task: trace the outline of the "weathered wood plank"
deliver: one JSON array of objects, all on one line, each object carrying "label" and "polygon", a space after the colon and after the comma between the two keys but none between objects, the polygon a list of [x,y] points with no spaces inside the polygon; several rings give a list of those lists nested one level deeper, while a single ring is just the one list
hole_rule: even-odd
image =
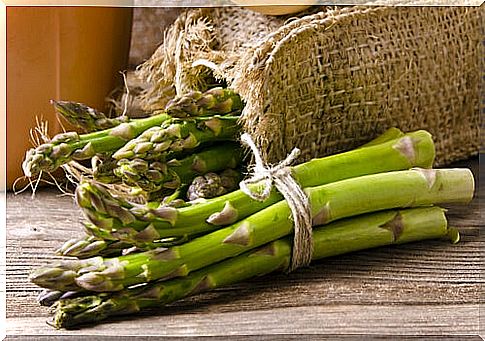
[{"label": "weathered wood plank", "polygon": [[[299,307],[285,307],[267,310],[239,311],[219,313],[207,312],[203,314],[185,313],[173,314],[169,311],[166,315],[150,316],[141,316],[136,321],[121,319],[94,326],[88,326],[82,329],[68,331],[62,330],[57,331],[45,325],[45,318],[8,318],[7,334],[47,335],[113,335],[113,332],[128,336],[158,335],[163,336],[182,336],[261,335],[295,334],[342,334],[397,335],[439,335],[478,334],[479,305],[450,305],[446,306],[434,305],[398,306],[354,305],[327,305],[325,306]],[[28,324],[29,328],[27,334],[24,326]]]},{"label": "weathered wood plank", "polygon": [[[27,276],[33,268],[58,258],[51,254],[65,240],[81,234],[80,214],[71,197],[59,197],[54,190],[41,190],[33,201],[28,194],[7,196],[7,310],[9,334],[42,335],[109,335],[114,333],[122,335],[145,335],[148,329],[157,326],[150,334],[155,335],[220,335],[316,333],[335,334],[349,333],[398,335],[427,334],[478,334],[480,287],[485,282],[480,270],[482,265],[480,249],[479,231],[483,223],[480,219],[479,200],[484,197],[483,184],[473,202],[466,206],[451,206],[448,215],[450,224],[459,228],[463,237],[459,244],[452,245],[444,241],[430,241],[375,249],[323,260],[289,275],[282,274],[267,276],[178,302],[149,316],[100,325],[72,332],[58,332],[44,324],[49,310],[37,305],[34,298],[41,290],[27,281]],[[478,176],[478,158],[458,166],[470,166]]]},{"label": "weathered wood plank", "polygon": [[[356,334],[347,335],[343,334],[280,334],[273,335],[254,335],[192,336],[188,337],[190,341],[200,341],[213,340],[250,341],[255,340],[259,341],[276,340],[282,341],[293,340],[301,341],[302,340],[317,340],[321,341],[330,340],[353,341],[391,341],[395,340],[406,341],[426,340],[431,341],[480,341],[484,339],[477,335],[428,335],[424,336],[402,335],[378,335]],[[129,336],[125,337],[121,336],[75,335],[76,341],[145,341],[160,340],[159,336]],[[55,341],[64,340],[66,336],[41,335],[29,336],[11,335],[4,340],[9,341]],[[187,340],[187,336],[164,336],[163,341],[174,341]]]}]

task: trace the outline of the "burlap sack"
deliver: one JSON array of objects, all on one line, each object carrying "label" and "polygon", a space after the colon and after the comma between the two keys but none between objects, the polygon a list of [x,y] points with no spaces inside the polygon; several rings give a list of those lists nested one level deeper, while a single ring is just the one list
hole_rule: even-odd
[{"label": "burlap sack", "polygon": [[315,8],[297,18],[270,17],[239,8],[193,9],[181,15],[167,33],[165,42],[146,63],[139,68],[138,76],[148,85],[140,99],[146,110],[161,107],[173,94],[209,87],[217,79],[227,83],[241,94],[247,103],[242,118],[245,130],[252,135],[266,160],[272,163],[282,159],[296,146],[302,150],[301,161],[349,149],[367,141],[391,126],[406,130],[427,129],[434,135],[437,149],[437,163],[442,164],[477,154],[479,146],[479,105],[480,59],[483,54],[481,39],[482,8],[446,7],[358,7],[330,8]]}]

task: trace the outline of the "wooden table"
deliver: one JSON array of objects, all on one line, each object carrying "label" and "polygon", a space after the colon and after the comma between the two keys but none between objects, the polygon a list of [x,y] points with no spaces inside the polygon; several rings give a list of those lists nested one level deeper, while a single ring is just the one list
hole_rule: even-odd
[{"label": "wooden table", "polygon": [[[52,251],[68,238],[80,235],[80,213],[70,196],[60,196],[57,190],[40,190],[33,200],[28,193],[15,196],[7,194],[7,332],[9,339],[20,339],[46,340],[54,337],[93,340],[104,339],[108,336],[147,336],[154,335],[177,336],[233,336],[252,335],[259,339],[304,339],[318,335],[333,338],[336,334],[349,339],[361,339],[360,334],[392,339],[396,336],[435,335],[441,340],[445,334],[458,340],[479,339],[480,327],[480,286],[484,281],[480,270],[481,264],[479,235],[480,221],[479,200],[484,196],[483,185],[469,206],[450,206],[448,217],[451,225],[459,228],[462,238],[460,244],[452,245],[444,241],[430,241],[375,249],[323,260],[289,275],[271,275],[195,297],[189,298],[155,312],[135,318],[118,319],[98,325],[70,331],[56,330],[47,325],[48,309],[37,304],[35,299],[40,290],[27,280],[28,273],[35,267],[53,261]],[[478,157],[455,166],[470,166],[478,178]]]}]

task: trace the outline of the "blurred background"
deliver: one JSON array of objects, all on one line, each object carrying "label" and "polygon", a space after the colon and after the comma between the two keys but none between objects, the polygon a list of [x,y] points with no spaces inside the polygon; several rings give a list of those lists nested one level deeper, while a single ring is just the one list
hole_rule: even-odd
[{"label": "blurred background", "polygon": [[[67,99],[80,102],[101,110],[106,110],[106,99],[115,88],[123,84],[122,71],[133,69],[149,57],[163,40],[163,33],[184,8],[120,8],[98,7],[7,7],[7,189],[11,189],[14,182],[22,177],[21,163],[27,149],[32,147],[28,132],[38,124],[38,119],[48,123],[48,132],[51,137],[62,128],[49,101]],[[21,180],[17,183],[19,188],[26,184]],[[67,123],[61,122],[67,127]]]},{"label": "blurred background", "polygon": [[152,8],[142,7],[133,9],[133,18],[131,40],[129,55],[129,66],[133,68],[140,64],[151,56],[156,48],[163,40],[163,33],[168,27],[184,9],[180,7],[172,8],[168,7],[160,8]]}]

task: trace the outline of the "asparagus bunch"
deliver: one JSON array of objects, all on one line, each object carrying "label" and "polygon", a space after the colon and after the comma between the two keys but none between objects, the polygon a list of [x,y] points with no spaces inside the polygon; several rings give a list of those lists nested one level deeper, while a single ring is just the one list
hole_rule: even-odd
[{"label": "asparagus bunch", "polygon": [[[152,243],[146,238],[151,235],[153,239],[161,237],[148,223],[159,224],[158,213],[164,214],[174,211],[165,208],[169,205],[173,207],[184,207],[188,206],[176,196],[160,203],[150,203],[146,205],[133,204],[121,198],[114,198],[101,184],[85,182],[78,189],[78,203],[84,202],[88,204],[86,215],[91,221],[105,227],[107,221],[112,228],[113,220],[100,217],[100,212],[105,212],[113,217],[115,222],[118,215],[122,217],[132,217],[125,223],[129,225],[135,222],[136,228],[116,226],[109,231],[92,224],[86,224],[86,232],[95,239],[91,242],[97,245],[101,245],[100,240],[104,240],[104,244],[117,246],[119,243],[134,246],[129,250],[141,250],[154,249],[158,243]],[[192,200],[202,197],[215,197],[222,194],[229,186],[236,186],[241,174],[230,169],[225,171],[219,176],[213,173],[197,177],[190,186],[187,197]],[[415,145],[413,154],[421,153],[423,157],[417,165],[426,167],[431,164],[434,156],[433,145],[430,135],[424,132],[418,132],[407,136],[416,141],[422,140],[421,146]],[[82,239],[73,244],[77,246],[72,249],[72,240],[62,247],[65,251],[60,254],[81,258],[86,258],[95,254],[82,251],[84,247],[88,250],[93,246]],[[406,136],[399,129],[391,128],[373,140],[362,147],[371,147],[391,141]],[[99,252],[100,256],[118,255],[122,252],[115,247],[113,252],[109,250]],[[371,152],[368,159],[362,158],[370,164],[376,164]],[[392,144],[392,151],[398,150],[404,142]],[[175,240],[184,241],[189,240],[189,233]],[[358,167],[358,163],[349,158],[348,163]],[[115,211],[106,208],[118,207]],[[162,234],[162,237],[168,238],[172,242],[168,236]],[[414,162],[407,166],[415,166]],[[338,167],[333,171],[338,173]],[[90,203],[99,203],[94,206]],[[382,155],[386,154],[381,149]],[[329,163],[328,168],[333,167]],[[131,210],[132,214],[125,210]],[[181,221],[182,226],[185,221]]]},{"label": "asparagus bunch", "polygon": [[[276,271],[284,271],[289,268],[291,253],[291,239],[283,238],[271,242],[261,247],[194,272],[185,277],[159,282],[150,283],[134,289],[126,289],[116,293],[105,293],[93,294],[77,298],[63,299],[55,303],[52,324],[57,328],[68,328],[85,323],[97,323],[112,316],[133,314],[148,308],[160,308],[164,305],[185,297],[242,281],[255,276],[260,276]],[[380,212],[336,222],[314,230],[313,237],[314,248],[313,260],[359,250],[393,244],[398,244],[433,238],[449,238],[454,242],[458,241],[457,231],[447,227],[446,219],[442,209],[435,207]]]},{"label": "asparagus bunch", "polygon": [[[176,277],[185,276],[191,272],[250,250],[290,234],[292,230],[291,212],[286,201],[280,201],[230,226],[205,235],[181,245],[168,248],[160,248],[141,253],[106,259],[99,257],[70,262],[60,262],[48,267],[38,269],[30,277],[33,282],[45,288],[63,290],[87,290],[101,292],[122,290],[132,285]],[[310,202],[314,227],[340,219],[365,213],[395,208],[430,205],[444,203],[465,203],[470,201],[473,195],[474,185],[473,176],[468,169],[415,169],[407,171],[399,171],[369,175],[335,182],[320,186],[304,188]]]},{"label": "asparagus bunch", "polygon": [[[225,226],[247,217],[281,200],[282,196],[274,190],[266,201],[260,202],[252,199],[239,190],[190,206],[179,208],[168,207],[155,203],[144,205],[132,203],[121,197],[115,197],[101,185],[92,181],[85,181],[76,190],[77,202],[90,222],[109,233],[116,233],[118,238],[127,238],[127,241],[136,243],[136,234],[142,232],[145,237],[148,229],[155,239],[205,233],[212,231],[220,226]],[[418,131],[382,143],[319,159],[315,159],[292,168],[292,174],[302,187],[312,187],[350,178],[390,171],[408,169],[412,167],[430,167],[434,159],[434,145],[430,134],[424,131]]]},{"label": "asparagus bunch", "polygon": [[[109,160],[98,178],[106,183],[113,180],[112,175],[121,177],[125,183],[153,194],[165,192],[170,195],[163,202],[133,203],[123,196],[109,191],[107,185],[93,180],[84,180],[76,191],[76,200],[89,222],[84,225],[88,236],[66,242],[57,254],[78,258],[56,263],[33,272],[30,277],[33,282],[48,289],[41,297],[42,302],[51,304],[56,299],[54,323],[57,328],[98,321],[113,315],[125,314],[168,303],[183,297],[277,270],[287,270],[290,264],[292,223],[290,208],[275,189],[265,202],[254,201],[239,190],[224,194],[220,191],[226,188],[223,178],[206,172],[234,167],[241,157],[240,148],[229,142],[204,148],[214,140],[233,140],[237,130],[236,117],[202,117],[209,112],[228,111],[228,106],[240,105],[217,88],[209,97],[195,92],[169,103],[165,112],[168,116],[165,121],[141,133],[133,140],[116,151],[111,149],[105,155],[95,154],[103,161]],[[314,226],[326,225],[314,231],[314,259],[377,246],[445,236],[455,242],[460,238],[457,231],[447,228],[443,210],[437,207],[413,208],[449,202],[466,203],[472,198],[474,186],[472,172],[462,169],[431,169],[434,157],[434,146],[430,135],[425,130],[406,134],[393,128],[357,150],[310,161],[291,168],[292,175],[303,188],[309,198]],[[184,203],[180,196],[189,184],[188,199],[192,200],[200,195],[217,197]],[[233,170],[228,176],[231,187],[240,180]],[[185,120],[175,119],[170,116],[183,116],[183,112],[192,117]],[[260,183],[251,188],[260,191]]]},{"label": "asparagus bunch", "polygon": [[174,117],[207,116],[213,115],[238,114],[242,108],[243,104],[239,96],[231,90],[216,88],[203,93],[195,92],[178,98],[169,104],[164,111],[147,118],[129,120],[112,128],[82,135],[75,132],[62,133],[55,136],[50,141],[28,151],[22,165],[24,173],[27,177],[37,176],[41,171],[52,172],[69,161],[89,159],[97,154],[114,152],[149,128],[160,125],[164,122]]}]

